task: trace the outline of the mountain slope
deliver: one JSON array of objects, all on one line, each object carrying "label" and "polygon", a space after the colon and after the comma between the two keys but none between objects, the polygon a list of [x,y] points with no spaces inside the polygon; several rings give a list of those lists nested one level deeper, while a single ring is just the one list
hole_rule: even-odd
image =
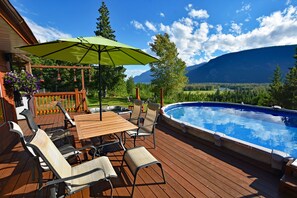
[{"label": "mountain slope", "polygon": [[[274,71],[277,65],[280,65],[283,76],[288,72],[289,68],[294,66],[296,60],[292,57],[296,54],[296,45],[290,45],[286,46],[280,46],[261,48],[226,54],[213,59],[207,63],[203,63],[193,66],[187,67],[187,76],[189,79],[189,83],[207,83],[211,82],[220,83],[270,83],[272,79]],[[140,82],[149,83],[152,79],[150,71],[147,71],[133,78],[136,83]]]},{"label": "mountain slope", "polygon": [[[139,75],[134,77],[134,82],[137,83],[150,83],[152,79],[150,70],[147,71]],[[186,70],[188,72],[196,69],[204,65],[206,63],[203,63],[199,64],[187,67]]]},{"label": "mountain slope", "polygon": [[291,45],[289,46],[285,46],[269,47],[250,50],[243,51],[234,53],[226,54],[211,60],[203,66],[198,68],[191,71],[187,74],[190,83],[202,83],[206,82],[229,83],[270,83],[275,69],[277,65],[279,65],[284,76],[288,72],[289,68],[294,66],[295,60],[293,57],[296,52],[296,45]]}]

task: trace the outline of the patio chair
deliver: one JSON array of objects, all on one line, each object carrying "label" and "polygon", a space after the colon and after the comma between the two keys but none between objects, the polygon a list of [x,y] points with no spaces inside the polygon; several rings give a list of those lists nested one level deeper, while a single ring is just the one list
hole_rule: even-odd
[{"label": "patio chair", "polygon": [[[72,145],[70,139],[69,140],[70,132],[62,129],[61,129],[56,130],[47,132],[46,133],[55,144],[58,148],[61,153],[64,157],[65,159],[69,159],[73,157],[76,157],[79,162],[81,162],[81,160],[79,156],[80,155],[82,150],[90,149],[95,151],[94,152],[96,153],[96,147],[91,145],[87,145],[81,148],[77,149]],[[33,134],[34,135],[40,131],[40,127],[36,124],[33,118],[33,116],[30,110],[24,109],[20,114],[24,116],[26,119],[27,123]],[[61,139],[63,142],[63,144],[61,144]],[[91,156],[94,158],[95,156],[96,155]]]},{"label": "patio chair", "polygon": [[65,117],[64,122],[64,126],[66,130],[68,128],[68,124],[72,125],[71,126],[71,127],[75,127],[76,125],[74,120],[72,120],[70,116],[63,106],[62,106],[61,102],[57,102],[56,106],[58,106],[64,115]]},{"label": "patio chair", "polygon": [[[126,132],[130,137],[134,138],[134,148],[136,145],[136,138],[139,137],[143,137],[145,138],[147,136],[153,135],[154,147],[155,149],[156,145],[155,126],[157,124],[157,120],[159,115],[159,111],[160,105],[156,103],[149,103],[147,107],[147,111],[144,119],[143,124],[139,124],[139,128],[136,130],[126,131]],[[126,139],[126,135],[124,135],[124,139]],[[123,141],[126,142],[126,140]]]},{"label": "patio chair", "polygon": [[[36,133],[41,126],[42,125],[37,125],[34,120],[34,118],[30,110],[26,109],[25,109],[19,114],[23,115],[26,119],[27,123],[29,127],[32,131],[34,133]],[[48,130],[46,131],[47,135],[51,138],[52,141],[65,138],[67,136],[71,135],[69,131],[62,129],[57,129],[55,130]],[[51,123],[50,125],[52,125]]]},{"label": "patio chair", "polygon": [[51,186],[51,193],[56,191],[55,186],[58,184],[63,186],[63,190],[58,192],[59,196],[61,192],[64,195],[69,195],[77,192],[96,183],[101,180],[108,181],[111,187],[111,197],[112,195],[113,187],[110,178],[116,178],[117,176],[108,157],[103,156],[72,167],[70,165],[63,157],[56,147],[43,130],[40,130],[27,145],[32,148],[37,155],[41,157],[53,173],[56,178],[51,181],[47,182],[45,186]]},{"label": "patio chair", "polygon": [[[19,125],[11,121],[8,121],[9,126],[10,128],[10,132],[13,132],[18,134],[20,139],[20,141],[24,149],[31,158],[33,159],[34,163],[32,167],[32,175],[33,181],[35,178],[35,167],[37,168],[38,176],[39,190],[42,186],[42,172],[44,171],[48,171],[49,169],[49,168],[42,159],[36,155],[31,147],[27,147],[27,141],[25,137],[24,136],[23,132]],[[32,137],[32,136],[28,138],[27,137],[28,141],[31,141]]]},{"label": "patio chair", "polygon": [[128,120],[133,123],[133,124],[138,125],[138,124],[140,121],[141,114],[142,110],[142,106],[143,102],[141,100],[137,99],[135,99],[133,103],[133,110],[131,114],[130,112],[130,118]]}]

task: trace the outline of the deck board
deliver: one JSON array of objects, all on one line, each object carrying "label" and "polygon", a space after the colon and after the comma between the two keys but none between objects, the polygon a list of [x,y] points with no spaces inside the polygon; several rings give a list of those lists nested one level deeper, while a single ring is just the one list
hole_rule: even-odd
[{"label": "deck board", "polygon": [[[243,160],[227,150],[212,146],[210,144],[175,131],[162,122],[158,124],[156,132],[157,138],[157,148],[153,150],[153,138],[149,137],[144,140],[137,140],[136,144],[140,146],[144,146],[162,163],[167,184],[161,184],[162,180],[162,175],[159,167],[155,165],[140,170],[138,176],[134,193],[134,197],[273,197],[286,197],[286,195],[280,193],[278,190],[280,176],[265,170],[247,160]],[[19,142],[13,149],[4,153],[0,157],[0,197],[45,197],[49,194],[46,188],[40,191],[37,190],[38,186],[37,179],[33,181],[31,171],[32,161],[23,149]],[[114,186],[113,197],[129,197],[132,190],[133,177],[125,163],[123,169],[120,173],[123,151],[119,151],[107,154],[119,177],[111,180]],[[70,196],[71,198],[90,197],[109,197],[111,191],[107,182],[98,182],[98,184]],[[39,116],[35,119],[38,124],[55,123],[51,125],[42,126],[43,129],[50,127],[56,128],[63,127],[64,123],[62,114],[56,114],[54,115],[45,115]],[[75,127],[68,129],[74,137],[75,146],[81,147],[81,143],[78,139]],[[31,133],[25,121],[20,121],[19,124],[26,134]],[[44,182],[52,177],[52,172],[43,172]],[[132,147],[133,143],[131,139],[128,139],[126,144],[127,148]]]}]

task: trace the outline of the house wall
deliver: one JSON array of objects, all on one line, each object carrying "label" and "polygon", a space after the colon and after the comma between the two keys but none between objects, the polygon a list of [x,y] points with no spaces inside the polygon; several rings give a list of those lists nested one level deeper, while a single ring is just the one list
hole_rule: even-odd
[{"label": "house wall", "polygon": [[[2,91],[1,95],[0,93],[1,99],[1,100],[3,100],[2,106],[3,105],[4,113],[4,117],[5,121],[13,121],[17,122],[16,113],[14,102],[13,98],[8,97],[5,90],[5,87],[3,86],[4,82],[3,78],[6,72],[8,72],[10,68],[5,58],[5,53],[0,51],[0,84]],[[4,152],[4,151],[13,147],[18,141],[18,139],[16,135],[9,132],[9,127],[6,122],[6,124],[0,126],[0,154]]]}]

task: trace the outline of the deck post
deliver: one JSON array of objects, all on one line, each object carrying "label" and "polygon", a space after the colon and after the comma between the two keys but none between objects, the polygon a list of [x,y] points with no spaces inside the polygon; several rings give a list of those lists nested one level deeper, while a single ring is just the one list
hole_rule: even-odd
[{"label": "deck post", "polygon": [[139,99],[140,101],[140,97],[139,88],[136,88],[136,99]]},{"label": "deck post", "polygon": [[77,88],[75,88],[75,108],[77,112],[79,110],[78,106],[79,108],[79,93]]},{"label": "deck post", "polygon": [[163,94],[163,88],[161,88],[160,91],[160,101],[161,109],[164,105]]}]

